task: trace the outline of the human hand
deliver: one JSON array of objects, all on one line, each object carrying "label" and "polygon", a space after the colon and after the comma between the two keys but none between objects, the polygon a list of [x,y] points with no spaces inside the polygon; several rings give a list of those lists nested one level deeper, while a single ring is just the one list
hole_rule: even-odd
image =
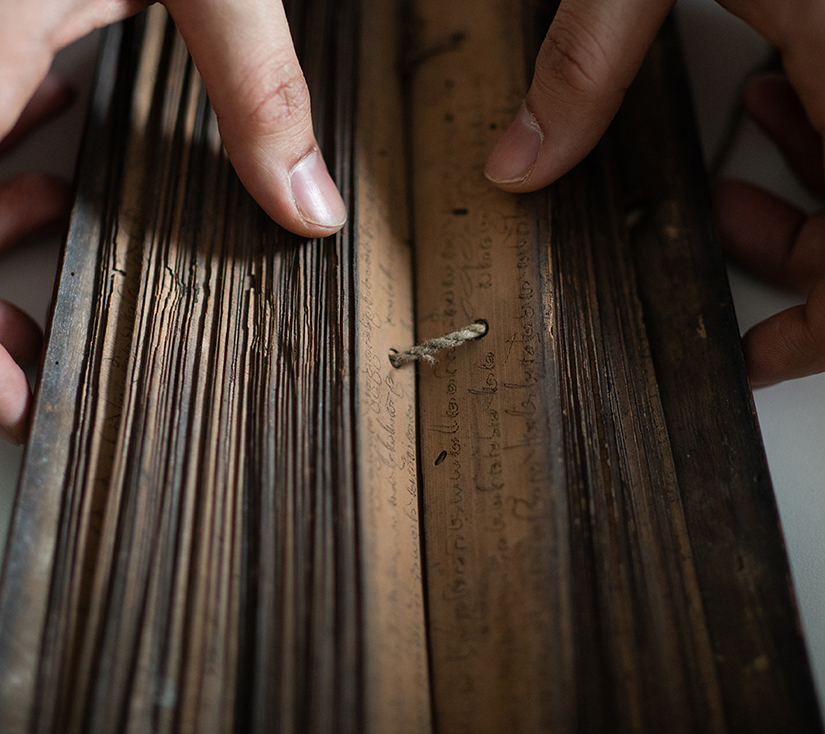
[{"label": "human hand", "polygon": [[[546,186],[575,165],[593,148],[613,118],[658,29],[671,8],[673,0],[563,0],[537,58],[534,79],[521,110],[490,156],[485,175],[506,191],[527,192]],[[821,214],[807,219],[785,204],[741,184],[719,186],[716,197],[722,239],[739,260],[777,281],[808,290],[808,305],[779,314],[750,330],[743,343],[749,374],[754,387],[825,370],[825,223]],[[825,0],[719,0],[720,4],[746,21],[780,51],[788,82],[763,81],[749,89],[749,106],[757,120],[777,137],[784,151],[803,178],[815,187],[823,159],[822,141],[825,123]],[[778,107],[795,99],[793,111],[781,112]],[[755,238],[757,221],[764,235]]]},{"label": "human hand", "polygon": [[[325,236],[339,230],[346,218],[346,208],[326,168],[312,131],[309,95],[293,46],[282,3],[276,0],[165,0],[202,76],[217,116],[224,145],[241,181],[266,212],[283,227],[304,236]],[[42,0],[38,2],[0,0],[0,118],[0,139],[6,135],[47,72],[57,50],[97,28],[127,17],[151,4],[150,0]]]},{"label": "human hand", "polygon": [[[753,185],[741,181],[721,180],[712,187],[717,228],[723,247],[731,257],[749,271],[779,287],[807,295],[807,304],[786,309],[751,328],[743,338],[743,350],[752,386],[757,387],[825,371],[825,211],[809,216],[785,201]],[[745,109],[776,143],[800,181],[821,201],[825,201],[825,176],[823,172],[822,137],[814,131],[793,88],[783,75],[773,74],[753,79],[744,92]]]},{"label": "human hand", "polygon": [[[39,327],[27,314],[8,302],[0,299],[0,437],[16,444],[24,443],[28,430],[28,418],[31,394],[23,368],[35,363],[39,359],[42,339]],[[68,214],[70,206],[70,186],[57,178],[26,172],[0,184],[0,252],[27,237],[64,219]],[[50,75],[41,85],[13,128],[0,143],[0,155],[18,143],[35,127],[61,110],[71,101],[73,94],[66,84]]]},{"label": "human hand", "polygon": [[[225,148],[242,182],[267,213],[283,227],[306,237],[327,236],[342,228],[347,210],[326,168],[312,131],[309,95],[294,49],[282,4],[275,0],[165,0],[202,76],[214,108]],[[0,0],[0,139],[7,148],[60,105],[61,89],[47,74],[56,51],[96,28],[124,19],[151,4],[152,0]],[[0,302],[0,436],[19,444],[26,438],[30,398],[29,384],[20,366],[39,358],[41,336],[38,326],[24,313],[7,302]],[[63,216],[69,210],[68,186],[45,176],[27,174],[0,185],[0,249]]]}]

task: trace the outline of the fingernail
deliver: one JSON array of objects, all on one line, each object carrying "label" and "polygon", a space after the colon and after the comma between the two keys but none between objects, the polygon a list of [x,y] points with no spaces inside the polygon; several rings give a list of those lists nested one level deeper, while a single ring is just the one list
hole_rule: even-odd
[{"label": "fingernail", "polygon": [[16,446],[21,446],[24,442],[22,438],[14,431],[9,428],[0,425],[0,440],[4,440]]},{"label": "fingernail", "polygon": [[325,227],[341,227],[347,219],[346,207],[328,171],[319,151],[314,150],[304,158],[293,168],[290,179],[294,200],[301,217],[309,223]]},{"label": "fingernail", "polygon": [[532,168],[538,156],[543,140],[543,135],[535,116],[522,104],[519,112],[490,155],[484,175],[494,183],[512,183],[524,180]]}]

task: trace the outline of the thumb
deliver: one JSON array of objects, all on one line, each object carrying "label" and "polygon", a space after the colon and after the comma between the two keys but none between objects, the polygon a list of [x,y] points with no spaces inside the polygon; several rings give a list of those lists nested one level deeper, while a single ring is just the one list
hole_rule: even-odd
[{"label": "thumb", "polygon": [[165,4],[176,23],[204,80],[219,126],[224,145],[239,177],[249,192],[275,221],[295,233],[306,236],[326,236],[340,229],[346,219],[346,208],[321,156],[312,129],[309,93],[293,45],[282,3],[269,0],[167,0]]},{"label": "thumb", "polygon": [[24,373],[6,348],[0,343],[0,439],[8,441],[18,446],[25,442],[28,431],[28,424],[31,396],[29,385]]},{"label": "thumb", "polygon": [[756,388],[825,371],[825,281],[821,281],[810,291],[806,304],[790,308],[776,314],[751,328],[744,336],[742,345],[751,385]]},{"label": "thumb", "polygon": [[595,146],[619,108],[625,92],[635,76],[653,39],[673,4],[673,0],[562,0],[537,58],[532,85],[518,114],[491,154],[485,173],[492,182],[508,191],[525,192],[539,189],[554,181],[581,160]]}]

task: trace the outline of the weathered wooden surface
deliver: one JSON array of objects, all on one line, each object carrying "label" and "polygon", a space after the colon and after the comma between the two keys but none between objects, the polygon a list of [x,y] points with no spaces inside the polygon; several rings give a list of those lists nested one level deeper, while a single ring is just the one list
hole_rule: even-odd
[{"label": "weathered wooden surface", "polygon": [[[391,192],[404,149],[384,150],[400,125],[401,105],[390,40],[398,25],[392,5],[364,7],[364,27],[354,3],[291,3],[288,9],[315,103],[316,134],[351,209],[351,223],[335,237],[306,241],[277,228],[242,189],[221,148],[214,115],[181,39],[159,5],[138,21],[111,31],[106,41],[36,410],[0,596],[0,731],[29,732],[423,731],[429,729],[430,713],[418,533],[412,372],[396,374],[385,358],[392,343],[412,341],[411,280],[405,197]],[[399,280],[392,302],[366,296],[397,276]],[[360,31],[376,38],[359,69]]]},{"label": "weathered wooden surface", "polygon": [[535,47],[547,20],[534,19],[530,2],[515,14],[512,3],[412,2],[419,65],[411,72],[412,158],[417,272],[438,274],[418,279],[417,315],[423,339],[483,317],[490,325],[484,339],[453,351],[420,377],[420,437],[435,712],[444,731],[651,731],[686,732],[821,731],[819,714],[799,628],[779,524],[745,375],[723,265],[711,233],[703,175],[672,27],[666,27],[610,133],[587,160],[543,194],[514,198],[492,190],[482,177],[486,155],[520,105]]},{"label": "weathered wooden surface", "polygon": [[724,265],[713,235],[707,190],[684,72],[681,65],[675,30],[670,26],[649,56],[615,126],[623,203],[634,222],[629,234],[647,331],[706,618],[727,731],[821,731],[820,715],[800,628],[780,524],[753,404],[745,375]]},{"label": "weathered wooden surface", "polygon": [[[518,198],[499,192],[482,178],[485,157],[521,102],[536,46],[549,20],[531,1],[293,1],[287,7],[313,96],[316,132],[352,215],[341,235],[307,242],[274,227],[242,190],[225,158],[201,83],[179,39],[161,9],[110,34],[104,52],[33,427],[0,589],[0,731],[17,732],[441,731],[446,732],[818,732],[821,726],[792,594],[778,519],[741,358],[723,265],[710,233],[705,188],[672,28],[659,39],[608,136],[584,163],[545,192]],[[413,369],[392,370],[387,351],[413,342],[413,281],[418,338],[426,339],[484,317],[490,333],[419,369],[416,403]]]}]

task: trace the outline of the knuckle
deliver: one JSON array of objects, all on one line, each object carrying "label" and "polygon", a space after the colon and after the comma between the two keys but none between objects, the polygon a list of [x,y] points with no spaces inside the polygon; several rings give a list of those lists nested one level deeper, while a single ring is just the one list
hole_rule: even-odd
[{"label": "knuckle", "polygon": [[562,95],[577,98],[590,98],[602,96],[608,91],[605,87],[611,85],[611,67],[603,42],[583,25],[577,25],[569,21],[562,22],[556,21],[551,26],[536,62],[535,79],[543,91],[555,97]]},{"label": "knuckle", "polygon": [[310,101],[309,92],[300,66],[294,58],[283,60],[272,60],[267,64],[257,68],[247,77],[242,94],[248,112],[246,116],[248,123],[262,134],[280,132],[293,127],[305,124],[309,119]]}]

